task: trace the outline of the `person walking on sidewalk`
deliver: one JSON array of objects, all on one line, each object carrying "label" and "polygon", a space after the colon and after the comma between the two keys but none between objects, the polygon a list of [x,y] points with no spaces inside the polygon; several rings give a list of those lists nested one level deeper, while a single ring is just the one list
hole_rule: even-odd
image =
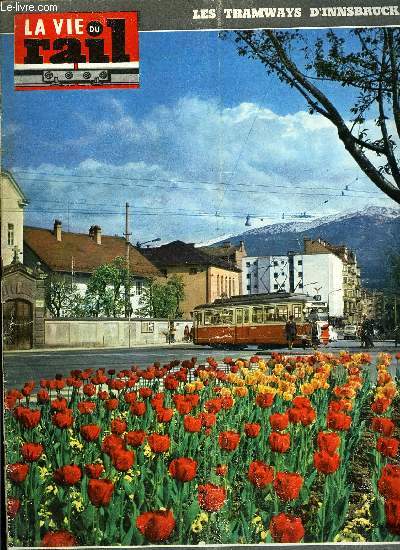
[{"label": "person walking on sidewalk", "polygon": [[292,349],[293,345],[293,341],[295,340],[297,333],[297,326],[294,320],[294,316],[290,316],[288,321],[286,322],[285,329],[286,337],[289,350],[290,349]]},{"label": "person walking on sidewalk", "polygon": [[169,343],[175,343],[175,335],[176,329],[173,321],[170,321],[169,326],[169,334],[168,332],[169,338]]}]

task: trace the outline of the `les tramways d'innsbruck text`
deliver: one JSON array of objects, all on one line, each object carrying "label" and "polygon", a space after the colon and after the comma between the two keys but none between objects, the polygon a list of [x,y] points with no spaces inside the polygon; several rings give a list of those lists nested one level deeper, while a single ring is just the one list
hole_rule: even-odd
[{"label": "les tramways d'innsbruck text", "polygon": [[[306,16],[310,18],[327,17],[387,17],[400,16],[400,10],[398,5],[388,5],[386,6],[342,6],[320,7],[311,7],[306,10],[301,7],[264,7],[232,8],[224,8],[221,16],[225,19],[243,19],[300,18]],[[193,9],[193,20],[215,19],[220,15],[215,8],[204,9]]]}]

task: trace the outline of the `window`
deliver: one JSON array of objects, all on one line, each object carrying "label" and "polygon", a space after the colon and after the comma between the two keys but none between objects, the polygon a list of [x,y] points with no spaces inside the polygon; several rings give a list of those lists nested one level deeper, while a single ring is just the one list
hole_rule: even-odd
[{"label": "window", "polygon": [[251,285],[247,285],[246,289],[247,287],[247,290],[251,290]]},{"label": "window", "polygon": [[279,287],[278,284],[274,284],[274,289],[277,290],[278,290]]},{"label": "window", "polygon": [[8,226],[8,246],[14,246],[14,224],[9,223]]},{"label": "window", "polygon": [[214,311],[212,317],[212,324],[215,325],[221,324],[221,315],[219,311]]},{"label": "window", "polygon": [[234,321],[234,310],[232,309],[223,309],[221,315],[221,320],[222,324],[227,325],[225,324],[232,325]]},{"label": "window", "polygon": [[243,312],[243,323],[245,324],[249,323],[249,309],[244,309]]},{"label": "window", "polygon": [[202,321],[202,312],[195,312],[195,319],[198,325],[202,325],[203,324]]},{"label": "window", "polygon": [[302,309],[301,305],[294,305],[293,308],[293,314],[295,319],[301,319],[302,315]]},{"label": "window", "polygon": [[278,262],[276,261],[274,261],[273,264],[274,266],[278,266]]},{"label": "window", "polygon": [[263,308],[261,307],[253,307],[252,316],[252,323],[259,323],[259,324],[263,322]]},{"label": "window", "polygon": [[303,277],[303,272],[298,272],[298,277],[301,278]]},{"label": "window", "polygon": [[204,316],[204,324],[206,325],[210,325],[212,322],[212,311],[208,310],[206,310]]},{"label": "window", "polygon": [[278,276],[278,272],[274,272],[274,278],[277,278]]},{"label": "window", "polygon": [[273,306],[264,306],[264,312],[265,320],[268,321],[274,320],[275,316],[275,307]]},{"label": "window", "polygon": [[288,316],[288,310],[287,306],[282,306],[278,305],[277,308],[277,319],[280,320],[286,320]]},{"label": "window", "polygon": [[299,283],[298,287],[301,288],[303,288],[303,283]]},{"label": "window", "polygon": [[297,262],[299,266],[303,264],[303,261],[302,260],[298,260],[298,262]]},{"label": "window", "polygon": [[246,262],[246,267],[250,267],[251,263],[250,262]]},{"label": "window", "polygon": [[242,310],[241,308],[236,310],[236,322],[239,326],[240,325],[243,323],[243,308]]},{"label": "window", "polygon": [[254,261],[253,264],[255,267],[257,265],[257,261]]},{"label": "window", "polygon": [[136,281],[135,284],[135,293],[138,297],[139,296],[142,294],[143,290],[143,281]]},{"label": "window", "polygon": [[251,274],[247,274],[246,276],[248,280],[249,279],[251,278]]}]

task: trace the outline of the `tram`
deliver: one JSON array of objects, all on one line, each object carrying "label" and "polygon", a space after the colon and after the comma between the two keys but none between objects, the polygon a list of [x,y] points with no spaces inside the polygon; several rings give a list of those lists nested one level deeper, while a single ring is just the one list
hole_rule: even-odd
[{"label": "tram", "polygon": [[198,345],[209,345],[216,348],[220,347],[239,348],[249,345],[256,345],[260,347],[283,346],[287,344],[285,326],[288,319],[292,316],[297,326],[297,336],[293,345],[303,347],[310,346],[312,342],[312,323],[327,318],[327,308],[325,303],[316,301],[306,294],[280,293],[274,293],[251,295],[243,295],[218,299],[210,304],[200,305],[194,308],[194,343]]}]

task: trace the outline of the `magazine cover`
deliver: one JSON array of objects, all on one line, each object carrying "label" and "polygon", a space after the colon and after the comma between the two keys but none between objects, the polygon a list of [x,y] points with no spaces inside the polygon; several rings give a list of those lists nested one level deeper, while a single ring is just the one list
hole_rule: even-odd
[{"label": "magazine cover", "polygon": [[3,421],[0,427],[3,546],[8,548],[194,546],[362,544],[394,549],[400,541],[400,159],[400,6],[383,1],[235,0],[146,0],[31,0],[27,3],[0,0],[1,121],[1,278],[2,364],[0,395]]}]

